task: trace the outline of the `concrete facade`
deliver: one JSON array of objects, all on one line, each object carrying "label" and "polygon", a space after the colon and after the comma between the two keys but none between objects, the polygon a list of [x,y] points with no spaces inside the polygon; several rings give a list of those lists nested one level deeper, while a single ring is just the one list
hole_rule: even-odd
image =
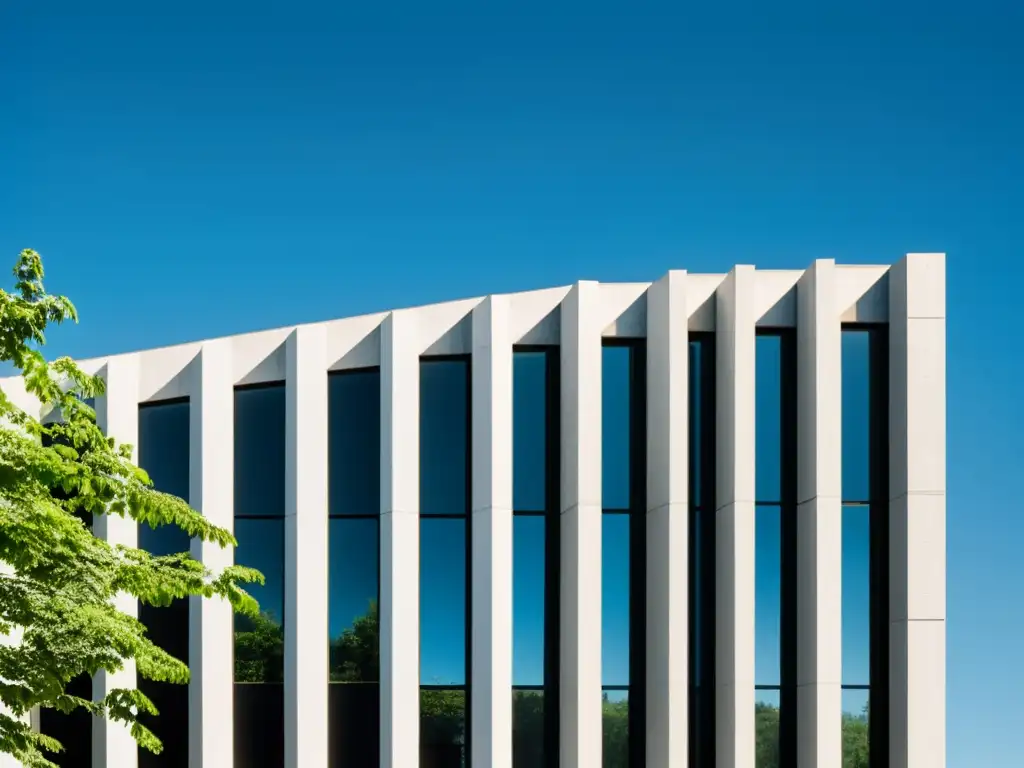
[{"label": "concrete facade", "polygon": [[[471,752],[473,768],[512,768],[512,350],[519,344],[560,346],[561,392],[560,764],[566,768],[598,768],[602,751],[601,668],[601,344],[607,338],[647,339],[646,765],[652,768],[677,768],[688,764],[689,715],[688,508],[688,333],[714,332],[716,340],[716,764],[721,768],[754,768],[754,467],[755,335],[759,328],[794,328],[797,337],[798,437],[797,755],[799,768],[835,768],[841,761],[841,608],[840,333],[844,323],[889,327],[889,765],[904,768],[940,768],[945,762],[945,257],[911,253],[893,266],[841,266],[822,259],[805,270],[762,270],[740,265],[724,276],[673,271],[654,283],[608,284],[584,281],[568,287],[477,298],[82,361],[85,370],[105,376],[109,390],[96,406],[101,425],[123,442],[136,441],[138,404],[176,398],[191,399],[190,504],[223,527],[232,528],[232,392],[235,385],[285,381],[287,395],[285,572],[285,765],[291,768],[326,768],[329,763],[327,620],[327,373],[379,365],[381,373],[380,616],[380,766],[414,768],[419,763],[419,359],[426,355],[472,356]],[[226,603],[192,600],[189,764],[194,768],[230,768],[232,764],[233,618]],[[136,747],[123,728],[96,721],[93,733],[93,768],[138,766]],[[126,545],[136,542],[135,525],[100,520],[96,534]],[[193,542],[192,554],[215,569],[231,563],[232,552]],[[135,679],[128,668],[115,679],[96,678],[95,695]]]}]

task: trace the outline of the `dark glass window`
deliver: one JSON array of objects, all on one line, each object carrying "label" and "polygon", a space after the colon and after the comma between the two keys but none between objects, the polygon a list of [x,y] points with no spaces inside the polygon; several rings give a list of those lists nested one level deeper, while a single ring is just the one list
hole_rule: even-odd
[{"label": "dark glass window", "polygon": [[714,721],[715,581],[715,509],[713,495],[715,480],[715,368],[714,335],[710,333],[691,334],[689,342],[689,487],[690,501],[689,556],[691,634],[690,639],[690,764],[696,768],[709,768],[714,765],[715,725]]},{"label": "dark glass window", "polygon": [[241,683],[283,682],[284,544],[284,519],[264,518],[236,518],[234,534],[237,540],[236,563],[258,569],[264,576],[267,583],[246,585],[247,589],[259,603],[260,615],[256,618],[237,615],[235,622],[235,681]]},{"label": "dark glass window", "polygon": [[629,515],[615,514],[604,514],[602,521],[602,686],[628,688],[630,681],[630,520]]},{"label": "dark glass window", "polygon": [[339,768],[373,768],[379,764],[379,617],[380,381],[379,368],[335,372],[329,376],[329,596],[330,690],[329,697],[330,749],[329,765]]},{"label": "dark glass window", "polygon": [[629,690],[605,690],[603,694],[602,709],[602,763],[605,768],[627,768],[630,764],[630,707]]},{"label": "dark glass window", "polygon": [[330,660],[330,678],[332,682],[379,682],[378,598],[378,557],[379,549],[377,520],[371,519],[336,519],[330,520],[329,608]]},{"label": "dark glass window", "polygon": [[777,688],[781,686],[781,517],[779,506],[757,506],[755,513],[755,561],[757,570],[755,600],[755,684]]},{"label": "dark glass window", "polygon": [[558,592],[559,500],[558,443],[559,386],[557,378],[558,347],[517,348],[513,357],[513,681],[513,768],[538,768],[558,762],[558,706],[545,707],[545,703],[558,701]]},{"label": "dark glass window", "polygon": [[235,615],[235,705],[234,738],[236,764],[251,766],[277,766],[283,763],[284,724],[283,683],[283,630],[285,585],[284,548],[286,395],[284,383],[234,389],[234,531],[238,544],[235,554],[235,563],[256,568],[264,574],[266,584],[246,586],[260,604],[260,615],[255,618]]},{"label": "dark glass window", "polygon": [[782,337],[778,335],[758,335],[756,340],[755,403],[755,457],[756,499],[759,503],[781,503],[781,467],[782,391]]},{"label": "dark glass window", "polygon": [[603,766],[614,768],[644,764],[644,735],[645,631],[646,453],[646,361],[644,347],[639,342],[608,342],[602,349],[602,672],[604,739]]},{"label": "dark glass window", "polygon": [[531,768],[544,765],[557,759],[557,752],[552,752],[547,745],[546,726],[549,716],[545,709],[545,701],[546,695],[544,690],[514,688],[513,694],[513,765],[517,768]]},{"label": "dark glass window", "polygon": [[467,602],[466,521],[462,519],[436,518],[421,521],[420,605],[421,647],[420,651],[421,681],[422,685],[462,685],[466,684],[467,666],[466,652]]},{"label": "dark glass window", "polygon": [[[885,761],[886,697],[871,701],[875,685],[884,692],[888,676],[887,663],[888,586],[887,493],[887,373],[884,360],[887,353],[881,328],[844,327],[842,337],[842,688],[844,765],[863,766]],[[869,719],[869,703],[877,716]],[[879,748],[876,756],[870,745]]]},{"label": "dark glass window", "polygon": [[756,340],[755,476],[756,480],[755,537],[755,685],[760,686],[758,696],[777,700],[780,687],[781,643],[781,426],[781,356],[782,338],[777,335],[759,335]]},{"label": "dark glass window", "polygon": [[467,741],[467,697],[465,689],[422,689],[420,697],[421,717],[421,768],[461,768],[468,765],[469,757]]},{"label": "dark glass window", "polygon": [[380,378],[379,369],[362,369],[329,375],[329,494],[331,515],[378,515],[380,510]]},{"label": "dark glass window", "polygon": [[[59,753],[46,753],[47,758],[53,763],[61,768],[87,768],[91,765],[92,735],[92,717],[85,709],[79,708],[66,714],[54,709],[40,709],[40,732],[59,741],[65,750]],[[65,694],[88,700],[92,700],[92,678],[86,673],[72,679],[65,688]]]},{"label": "dark glass window", "polygon": [[869,507],[862,505],[844,505],[842,512],[842,683],[852,685],[869,685],[870,681],[870,518]]},{"label": "dark glass window", "polygon": [[779,689],[758,689],[755,704],[755,765],[761,768],[775,768],[782,765],[780,738],[781,734],[781,695]]},{"label": "dark glass window", "polygon": [[772,330],[758,332],[756,340],[755,381],[755,675],[756,768],[768,768],[793,762],[795,747],[795,614],[795,479],[796,466],[795,359],[792,333]]},{"label": "dark glass window", "polygon": [[466,514],[469,502],[468,489],[469,467],[469,363],[467,359],[423,359],[420,368],[421,406],[420,411],[420,515]]},{"label": "dark glass window", "polygon": [[280,517],[284,515],[285,493],[285,388],[282,383],[268,386],[237,388],[235,394],[234,508],[236,516],[255,517],[259,516]]},{"label": "dark glass window", "polygon": [[545,535],[546,521],[543,516],[533,515],[515,517],[513,527],[514,542],[513,561],[513,685],[542,687],[544,683],[545,641]]},{"label": "dark glass window", "polygon": [[470,358],[422,358],[420,365],[420,650],[421,699],[421,766],[462,768],[468,761],[467,730],[469,600],[468,595],[469,488],[470,466],[469,442],[470,420]]},{"label": "dark glass window", "polygon": [[[148,473],[156,489],[185,499],[189,499],[190,457],[190,406],[187,400],[143,404],[139,407],[138,464]],[[162,767],[187,768],[188,761],[187,740],[179,736],[188,731],[188,686],[138,679],[139,689],[153,702],[160,714],[156,717],[144,717],[142,722],[163,741],[163,750],[159,756],[140,748],[138,754],[139,768]],[[139,618],[146,627],[151,640],[172,655],[188,664],[189,657],[189,612],[187,599],[178,599],[165,608],[139,604]],[[189,536],[177,526],[163,526],[157,529],[141,523],[138,527],[139,547],[156,555],[166,555],[189,551]]]},{"label": "dark glass window", "polygon": [[870,500],[870,343],[870,332],[865,330],[844,330],[842,337],[842,494],[843,500],[866,503]]},{"label": "dark glass window", "polygon": [[542,512],[546,509],[547,405],[547,353],[543,351],[515,352],[513,360],[513,504],[516,511]]},{"label": "dark glass window", "polygon": [[631,357],[631,348],[627,346],[605,346],[602,352],[602,505],[607,510],[628,510],[630,506],[630,477]]}]

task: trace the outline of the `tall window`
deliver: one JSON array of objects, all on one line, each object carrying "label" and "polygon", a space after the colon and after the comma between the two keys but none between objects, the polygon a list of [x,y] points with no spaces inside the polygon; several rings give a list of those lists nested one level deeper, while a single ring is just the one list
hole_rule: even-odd
[{"label": "tall window", "polygon": [[[842,334],[842,685],[844,767],[859,768],[885,764],[884,738],[887,676],[887,595],[888,591],[887,410],[886,342],[883,328],[845,327]],[[876,685],[883,694],[872,696]]]},{"label": "tall window", "polygon": [[795,364],[790,333],[766,331],[756,337],[755,470],[755,678],[756,765],[760,768],[788,765],[794,761],[795,671],[793,667],[794,594],[795,544],[795,412],[794,408]]},{"label": "tall window", "polygon": [[696,768],[713,768],[714,760],[715,722],[714,718],[715,630],[715,506],[714,498],[715,478],[715,358],[713,333],[691,334],[689,344],[689,478],[690,521],[689,526],[689,611],[691,616],[690,659],[690,765]]},{"label": "tall window", "polygon": [[[156,489],[185,499],[189,498],[190,460],[190,405],[187,399],[142,404],[139,408],[138,463],[149,475]],[[138,688],[152,700],[160,714],[157,718],[147,717],[142,720],[163,741],[163,751],[158,755],[140,747],[138,754],[139,768],[188,768],[188,741],[180,735],[188,733],[188,686],[146,680],[139,677]],[[152,641],[176,658],[187,663],[189,659],[189,615],[187,599],[177,599],[168,607],[157,607],[139,603],[139,617]],[[190,537],[177,526],[162,526],[156,529],[144,524],[138,524],[138,546],[154,555],[167,555],[189,551]]]},{"label": "tall window", "polygon": [[558,528],[560,523],[558,505],[558,348],[523,348],[514,353],[513,420],[513,761],[514,768],[540,768],[557,763],[558,666]]},{"label": "tall window", "polygon": [[338,372],[329,375],[329,610],[330,676],[329,701],[330,731],[330,765],[336,768],[371,768],[379,764],[379,644],[378,638],[380,479],[380,376],[377,368]]},{"label": "tall window", "polygon": [[421,711],[421,763],[439,768],[463,768],[469,761],[468,736],[469,605],[468,594],[469,561],[468,557],[470,490],[470,361],[468,357],[422,358],[420,365],[420,629]]},{"label": "tall window", "polygon": [[608,768],[644,765],[645,641],[645,517],[646,479],[645,466],[646,404],[645,353],[642,344],[606,343],[602,351],[602,651],[603,765]]},{"label": "tall window", "polygon": [[285,464],[285,387],[283,383],[236,388],[234,398],[234,531],[238,544],[235,555],[236,563],[259,569],[265,575],[265,586],[250,585],[246,587],[260,604],[260,614],[256,619],[236,614],[234,653],[235,691],[234,740],[236,765],[269,767],[283,764],[283,656]]}]

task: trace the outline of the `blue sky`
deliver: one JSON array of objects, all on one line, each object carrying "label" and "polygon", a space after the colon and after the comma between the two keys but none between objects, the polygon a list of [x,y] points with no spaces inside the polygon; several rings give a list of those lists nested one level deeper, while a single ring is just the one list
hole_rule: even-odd
[{"label": "blue sky", "polygon": [[746,261],[764,267],[801,266],[828,255],[845,262],[889,262],[908,251],[948,252],[949,522],[949,766],[1012,765],[1018,753],[1024,659],[1021,654],[1024,514],[1019,489],[1022,374],[1017,321],[1024,180],[1024,10],[1013,1],[860,3],[829,10],[810,2],[718,6],[573,4],[390,4],[183,2],[158,6],[118,1],[89,5],[55,0],[47,3],[7,2],[0,11],[0,254],[33,246],[45,255],[52,289],[70,294],[82,312],[82,326],[53,335],[53,352],[86,356],[477,294],[563,284],[577,279],[650,280],[672,267],[708,272]]}]

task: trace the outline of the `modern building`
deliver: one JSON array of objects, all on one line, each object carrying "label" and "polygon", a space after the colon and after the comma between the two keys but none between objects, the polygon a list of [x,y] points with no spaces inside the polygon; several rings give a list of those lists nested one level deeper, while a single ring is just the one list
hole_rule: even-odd
[{"label": "modern building", "polygon": [[[189,686],[142,684],[163,713],[152,725],[167,746],[160,757],[140,752],[122,727],[83,716],[42,712],[39,727],[65,740],[64,765],[127,768],[158,766],[205,768],[448,768],[702,768],[839,768],[845,749],[854,765],[930,768],[945,766],[945,280],[943,255],[912,254],[890,267],[815,262],[806,270],[764,270],[739,265],[726,275],[672,271],[654,283],[597,283],[469,299],[84,361],[108,383],[96,413],[107,433],[136,446],[136,458],[160,488],[181,496],[239,539],[237,552],[192,542],[191,553],[215,569],[236,560],[263,570],[267,585],[253,589],[264,611],[259,621],[235,618],[226,602],[195,600],[165,609],[133,605],[158,642],[192,666]],[[112,518],[96,531],[111,540],[169,553],[190,547],[181,535]],[[83,693],[136,683],[131,667],[118,676],[76,682]]]}]

